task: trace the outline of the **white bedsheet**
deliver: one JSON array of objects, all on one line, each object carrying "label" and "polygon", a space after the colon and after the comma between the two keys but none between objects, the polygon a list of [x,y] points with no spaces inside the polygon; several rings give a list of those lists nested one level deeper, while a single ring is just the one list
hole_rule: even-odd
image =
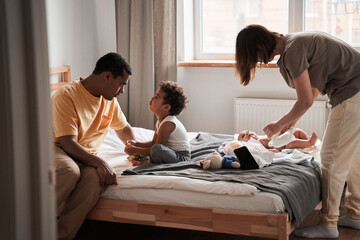
[{"label": "white bedsheet", "polygon": [[[280,196],[270,193],[261,192],[253,186],[246,184],[223,182],[216,182],[218,183],[180,177],[164,176],[132,175],[120,175],[124,170],[132,167],[131,163],[127,160],[127,156],[124,152],[124,145],[119,139],[114,131],[110,130],[99,150],[99,156],[106,160],[115,170],[118,174],[117,179],[118,185],[109,186],[100,197],[104,198],[137,201],[143,201],[160,203],[165,204],[175,204],[188,206],[214,208],[222,208],[239,210],[256,212],[275,213],[284,212],[285,208],[284,204]],[[152,139],[154,131],[141,128],[133,128],[137,140],[142,141],[147,141]],[[190,132],[188,137],[193,138],[198,134],[194,132]]]},{"label": "white bedsheet", "polygon": [[[215,194],[226,194],[238,196],[245,196],[254,195],[257,191],[256,187],[247,184],[231,183],[223,181],[213,182],[182,177],[168,176],[159,176],[137,175],[138,176],[121,175],[122,171],[131,168],[133,168],[130,162],[126,158],[128,157],[124,152],[124,144],[119,139],[114,131],[110,130],[104,142],[101,146],[99,152],[99,156],[105,159],[115,170],[118,174],[117,179],[118,185],[109,186],[106,191],[113,192],[120,188],[123,189],[134,189],[139,188],[146,189],[175,189],[196,192],[203,192]],[[146,129],[138,128],[134,128],[134,132],[138,141],[147,141],[152,139],[153,135],[153,131]],[[196,136],[196,133],[189,133],[189,137],[192,138]]]}]

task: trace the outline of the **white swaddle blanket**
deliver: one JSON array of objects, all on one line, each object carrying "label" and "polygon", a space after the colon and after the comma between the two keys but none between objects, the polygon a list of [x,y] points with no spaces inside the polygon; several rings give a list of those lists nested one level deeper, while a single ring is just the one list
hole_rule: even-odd
[{"label": "white swaddle blanket", "polygon": [[274,147],[276,148],[281,147],[295,140],[295,138],[294,134],[295,128],[294,127],[290,127],[289,129],[284,132],[284,133],[280,135],[280,133],[275,134],[269,142],[268,144],[270,147]]},{"label": "white swaddle blanket", "polygon": [[309,157],[311,156],[315,158],[315,160],[319,162],[318,154],[319,150],[320,141],[318,140],[317,144],[312,147],[304,149],[292,149],[290,153],[287,148],[280,152],[275,152],[271,151],[263,146],[260,141],[250,137],[250,140],[246,142],[240,141],[235,140],[231,142],[225,144],[223,152],[227,155],[235,155],[233,150],[241,146],[246,146],[249,150],[252,155],[259,166],[259,169],[270,165],[271,163],[279,161],[286,161],[297,162],[306,159],[310,159]]}]

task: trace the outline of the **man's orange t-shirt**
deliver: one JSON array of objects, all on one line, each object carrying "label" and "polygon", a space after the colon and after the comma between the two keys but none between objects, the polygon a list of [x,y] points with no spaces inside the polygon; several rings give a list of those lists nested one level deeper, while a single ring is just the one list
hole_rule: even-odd
[{"label": "man's orange t-shirt", "polygon": [[110,101],[101,96],[99,97],[94,96],[87,91],[80,82],[81,79],[78,79],[57,90],[52,97],[52,111],[54,142],[59,147],[59,137],[69,135],[76,135],[79,144],[91,153],[96,154],[101,144],[105,138],[109,128],[116,130],[119,130],[125,127],[128,123],[124,115],[116,98]]}]

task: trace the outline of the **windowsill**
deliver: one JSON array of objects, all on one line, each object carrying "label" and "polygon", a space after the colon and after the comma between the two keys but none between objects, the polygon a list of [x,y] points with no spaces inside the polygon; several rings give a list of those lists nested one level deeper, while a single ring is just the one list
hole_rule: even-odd
[{"label": "windowsill", "polygon": [[[233,60],[193,60],[191,61],[182,61],[177,63],[177,66],[180,67],[221,67],[225,68],[229,67],[230,68],[234,68],[235,66],[235,61]],[[277,68],[276,62],[275,61],[267,64],[257,64],[257,67],[264,68]]]}]

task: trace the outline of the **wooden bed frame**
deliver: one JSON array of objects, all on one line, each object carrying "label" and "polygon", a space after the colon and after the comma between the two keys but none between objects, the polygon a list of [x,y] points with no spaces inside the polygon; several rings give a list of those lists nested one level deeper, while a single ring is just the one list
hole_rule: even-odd
[{"label": "wooden bed frame", "polygon": [[223,233],[267,238],[283,240],[288,240],[291,233],[294,229],[294,224],[289,222],[289,218],[288,213],[272,214],[267,213],[247,212],[243,211],[222,209],[193,207],[145,202],[126,201],[122,200],[104,199],[101,198],[92,211],[88,214],[87,219],[113,222],[126,223],[165,227]]},{"label": "wooden bed frame", "polygon": [[[294,222],[290,222],[288,213],[272,214],[212,208],[191,207],[185,206],[155,203],[107,199],[100,198],[96,205],[88,215],[86,219],[94,220],[145,225],[204,231],[260,237],[283,240],[288,240],[291,233],[294,229]],[[54,90],[71,81],[70,66],[64,66],[50,69],[50,74],[62,74],[63,82],[52,84],[51,89]]]},{"label": "wooden bed frame", "polygon": [[49,70],[50,75],[59,75],[58,82],[58,83],[51,84],[51,90],[55,90],[70,82],[71,82],[71,73],[70,66],[67,65],[59,67],[51,68],[50,67],[50,72]]}]

